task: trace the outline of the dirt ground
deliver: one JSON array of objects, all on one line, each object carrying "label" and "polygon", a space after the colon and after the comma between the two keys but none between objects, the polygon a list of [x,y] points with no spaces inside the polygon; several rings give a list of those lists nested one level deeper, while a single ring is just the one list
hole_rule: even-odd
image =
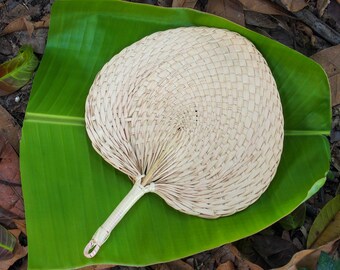
[{"label": "dirt ground", "polygon": [[[175,269],[261,269],[241,260],[238,251],[245,258],[263,268],[268,269],[281,266],[287,263],[295,253],[306,248],[306,237],[313,222],[324,205],[339,193],[340,159],[340,104],[340,94],[338,97],[337,88],[340,92],[340,57],[340,6],[339,1],[295,1],[295,5],[286,3],[293,2],[276,0],[272,1],[204,0],[142,0],[137,2],[168,7],[184,7],[193,8],[218,15],[234,21],[248,28],[278,41],[296,50],[309,57],[327,48],[335,47],[333,54],[337,61],[332,67],[331,73],[327,71],[331,81],[333,101],[333,119],[332,132],[329,138],[331,145],[332,160],[330,168],[331,173],[326,183],[319,192],[305,203],[299,211],[305,211],[306,217],[302,226],[292,230],[284,230],[278,223],[261,232],[231,245],[227,245],[186,258],[171,263],[145,267],[138,269],[154,269],[158,270]],[[31,44],[36,55],[40,60],[43,56],[48,33],[48,23],[52,0],[28,0],[24,1],[6,0],[0,0],[0,64],[12,58],[18,53],[20,47],[25,44]],[[20,128],[23,122],[32,84],[32,81],[19,90],[11,94],[0,97],[0,104],[13,118]],[[19,226],[12,222],[15,216],[9,213],[8,209],[0,209],[0,223],[10,230]],[[27,255],[16,261],[10,269],[25,269],[27,262]],[[19,237],[22,246],[26,246],[29,240],[22,231]],[[132,267],[124,267],[116,266],[111,269],[136,269]],[[270,251],[264,246],[271,247]],[[93,267],[88,269],[101,269]]]}]

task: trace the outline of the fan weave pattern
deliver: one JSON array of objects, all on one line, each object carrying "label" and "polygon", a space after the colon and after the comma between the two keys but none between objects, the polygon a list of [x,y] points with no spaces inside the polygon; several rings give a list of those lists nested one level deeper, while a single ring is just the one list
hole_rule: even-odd
[{"label": "fan weave pattern", "polygon": [[97,77],[88,96],[86,107],[86,127],[94,147],[110,164],[130,176],[133,182],[139,175],[150,175],[146,184],[155,182],[155,192],[171,206],[185,213],[212,218],[232,214],[243,209],[255,201],[265,190],[275,174],[281,155],[283,140],[283,119],[280,100],[274,79],[264,59],[252,43],[238,34],[227,30],[199,27],[189,27],[155,33],[128,47],[106,64]]},{"label": "fan weave pattern", "polygon": [[86,128],[95,150],[110,164],[128,175],[133,182],[140,178],[140,185],[146,187],[153,186],[147,190],[156,193],[174,208],[185,213],[207,218],[215,218],[232,214],[245,208],[257,200],[266,189],[275,175],[279,162],[283,146],[283,115],[277,87],[271,72],[265,60],[253,44],[239,34],[226,30],[203,27],[187,27],[158,32],[146,37],[126,48],[108,62],[98,74],[89,93],[86,104]]},{"label": "fan weave pattern", "polygon": [[279,96],[273,76],[265,60],[252,43],[238,34],[226,30],[203,27],[189,27],[169,30],[152,34],[126,48],[108,62],[98,74],[87,97],[85,121],[88,134],[96,151],[110,164],[128,175],[134,184],[133,188],[104,224],[98,230],[83,252],[86,257],[93,257],[109,236],[110,232],[135,202],[147,192],[154,192],[160,196],[172,207],[185,213],[207,218],[215,218],[232,214],[247,207],[260,197],[273,179],[279,163],[283,145],[283,115]]}]

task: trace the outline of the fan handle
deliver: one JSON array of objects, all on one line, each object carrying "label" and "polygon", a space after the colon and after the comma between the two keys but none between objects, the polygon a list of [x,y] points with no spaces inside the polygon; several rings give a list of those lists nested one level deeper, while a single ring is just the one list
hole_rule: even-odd
[{"label": "fan handle", "polygon": [[149,185],[145,186],[141,185],[141,180],[144,175],[135,177],[136,181],[133,187],[125,197],[119,204],[103,224],[101,225],[93,236],[91,240],[86,246],[84,250],[84,256],[88,258],[92,258],[96,255],[100,248],[105,242],[109,237],[111,232],[120,221],[131,208],[145,193],[152,192],[156,189],[154,183],[150,183]]}]

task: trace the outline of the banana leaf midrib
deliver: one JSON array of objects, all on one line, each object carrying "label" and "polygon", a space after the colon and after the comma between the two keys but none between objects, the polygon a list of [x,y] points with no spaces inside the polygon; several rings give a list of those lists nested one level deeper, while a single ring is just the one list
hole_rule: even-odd
[{"label": "banana leaf midrib", "polygon": [[[85,122],[84,117],[67,116],[61,115],[55,115],[43,113],[39,113],[27,112],[26,115],[25,122],[31,122],[51,124],[56,123],[54,124],[59,124],[79,126],[85,126]],[[327,130],[289,130],[285,129],[284,131],[284,135],[287,136],[302,136],[325,135],[329,135],[331,131]]]}]

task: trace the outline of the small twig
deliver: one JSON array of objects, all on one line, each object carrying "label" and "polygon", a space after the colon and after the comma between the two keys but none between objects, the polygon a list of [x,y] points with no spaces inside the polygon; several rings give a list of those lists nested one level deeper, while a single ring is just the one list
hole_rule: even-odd
[{"label": "small twig", "polygon": [[7,180],[1,180],[0,178],[0,184],[2,184],[8,186],[14,186],[21,187],[21,184],[17,183],[13,183],[9,181],[11,180],[5,181]]},{"label": "small twig", "polygon": [[[318,34],[327,41],[333,45],[335,45],[340,44],[340,33],[336,31],[329,26],[312,13],[312,12],[305,8],[305,9],[302,10],[294,13],[292,13],[295,17],[303,22],[311,28]],[[274,2],[283,7],[285,7],[280,0],[271,0]]]},{"label": "small twig", "polygon": [[295,16],[306,24],[322,37],[329,42],[334,45],[340,44],[340,33],[339,33],[330,27],[317,17],[308,10],[306,9],[301,10],[301,11],[294,13]]}]

